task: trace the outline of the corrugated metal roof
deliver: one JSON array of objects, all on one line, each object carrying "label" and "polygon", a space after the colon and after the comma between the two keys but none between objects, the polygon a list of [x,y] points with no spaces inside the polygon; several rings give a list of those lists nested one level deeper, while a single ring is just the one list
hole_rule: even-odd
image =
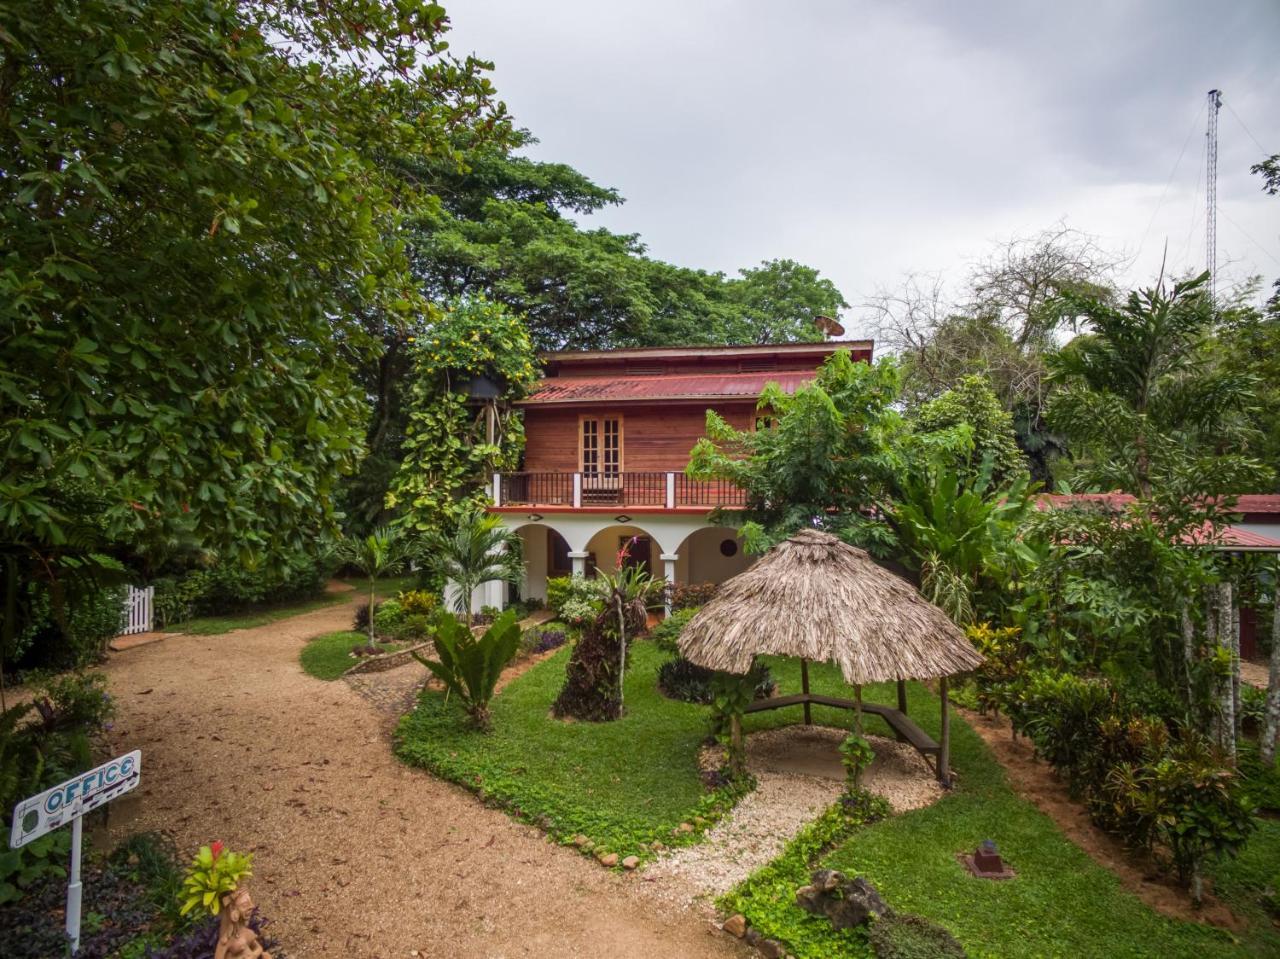
[{"label": "corrugated metal roof", "polygon": [[1263,513],[1280,514],[1280,494],[1245,494],[1238,497],[1236,510],[1241,513]]},{"label": "corrugated metal roof", "polygon": [[[1215,535],[1212,526],[1207,523],[1199,529],[1182,536],[1181,543],[1207,543],[1212,541],[1215,548],[1222,550],[1236,549],[1269,552],[1280,552],[1280,540],[1257,533],[1238,526],[1219,526]],[[1061,507],[1080,504],[1099,504],[1118,513],[1124,507],[1137,501],[1132,494],[1114,492],[1110,493],[1068,494],[1044,494],[1038,499],[1040,507]],[[1245,505],[1245,501],[1264,500],[1280,500],[1280,496],[1240,495],[1236,509],[1239,512],[1267,512],[1271,509],[1255,509]]]},{"label": "corrugated metal roof", "polygon": [[753,399],[759,396],[768,382],[775,382],[786,392],[790,393],[816,377],[817,370],[769,371],[745,373],[710,373],[666,375],[554,377],[542,380],[521,405],[540,405],[557,403],[610,402],[628,402],[682,399]]}]

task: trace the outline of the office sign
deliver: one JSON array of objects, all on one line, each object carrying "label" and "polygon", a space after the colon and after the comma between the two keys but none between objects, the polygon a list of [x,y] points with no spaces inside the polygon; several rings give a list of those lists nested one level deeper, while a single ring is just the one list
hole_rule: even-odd
[{"label": "office sign", "polygon": [[76,819],[135,788],[140,781],[141,751],[136,750],[18,803],[14,809],[9,847],[16,849]]}]

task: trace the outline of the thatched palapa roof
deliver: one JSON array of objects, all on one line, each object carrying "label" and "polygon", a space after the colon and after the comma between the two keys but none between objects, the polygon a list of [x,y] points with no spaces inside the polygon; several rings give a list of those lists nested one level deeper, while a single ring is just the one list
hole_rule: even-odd
[{"label": "thatched palapa roof", "polygon": [[679,649],[690,661],[707,668],[734,673],[747,673],[756,655],[782,655],[838,664],[846,681],[855,685],[903,679],[929,679],[969,671],[983,661],[964,634],[943,611],[926,600],[912,585],[876,564],[866,552],[817,530],[804,530],[772,548],[748,570],[724,582],[715,596],[690,621],[679,637]]}]

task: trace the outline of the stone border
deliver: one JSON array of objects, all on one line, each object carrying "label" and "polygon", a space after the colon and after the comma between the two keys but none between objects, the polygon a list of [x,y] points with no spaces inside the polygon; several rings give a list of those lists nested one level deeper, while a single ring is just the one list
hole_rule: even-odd
[{"label": "stone border", "polygon": [[357,674],[387,671],[407,663],[413,659],[412,654],[431,645],[429,640],[404,649],[389,653],[360,657],[357,662],[342,674],[344,677]]}]

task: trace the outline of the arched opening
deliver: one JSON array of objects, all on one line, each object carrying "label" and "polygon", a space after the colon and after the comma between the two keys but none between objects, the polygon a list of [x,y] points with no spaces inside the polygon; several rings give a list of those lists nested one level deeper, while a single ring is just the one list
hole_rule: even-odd
[{"label": "arched opening", "polygon": [[642,568],[655,577],[662,577],[661,547],[657,540],[643,528],[632,525],[613,525],[597,532],[588,540],[586,565],[588,576],[598,570],[611,574],[617,571],[620,555],[625,545],[627,551],[622,563],[628,566]]},{"label": "arched opening", "polygon": [[755,558],[746,554],[736,530],[728,527],[706,527],[695,531],[685,538],[678,549],[679,559],[676,564],[676,580],[680,583],[720,583],[746,570]]},{"label": "arched opening", "polygon": [[519,598],[547,600],[546,584],[548,579],[571,575],[573,571],[573,562],[570,556],[570,546],[560,532],[549,526],[538,523],[529,523],[518,528],[516,532],[521,541],[524,570],[524,577],[518,588]]}]

